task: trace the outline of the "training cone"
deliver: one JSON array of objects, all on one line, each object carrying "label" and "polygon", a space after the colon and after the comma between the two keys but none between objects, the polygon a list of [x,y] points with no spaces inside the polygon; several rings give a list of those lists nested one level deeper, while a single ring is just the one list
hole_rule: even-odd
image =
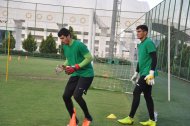
[{"label": "training cone", "polygon": [[18,56],[18,60],[19,62],[21,57],[19,56]]},{"label": "training cone", "polygon": [[116,119],[117,117],[113,114],[108,115],[106,118],[109,119]]},{"label": "training cone", "polygon": [[77,126],[76,119],[76,109],[74,107],[74,112],[71,119],[69,123],[69,126]]}]

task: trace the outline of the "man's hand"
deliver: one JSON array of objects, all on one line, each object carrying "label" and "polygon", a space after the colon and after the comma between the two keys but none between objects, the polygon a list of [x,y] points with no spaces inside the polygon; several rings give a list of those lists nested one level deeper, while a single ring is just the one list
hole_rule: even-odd
[{"label": "man's hand", "polygon": [[76,66],[66,66],[65,73],[69,75],[80,69],[80,66],[77,64],[74,65]]},{"label": "man's hand", "polygon": [[145,82],[149,85],[154,85],[155,84],[154,77],[154,71],[152,70],[150,70],[149,75],[148,75],[143,79],[147,81]]},{"label": "man's hand", "polygon": [[137,79],[138,75],[138,72],[135,72],[131,79],[132,83],[135,84],[136,84]]},{"label": "man's hand", "polygon": [[55,68],[55,72],[57,75],[60,74],[64,69],[65,71],[65,66],[63,65],[57,65],[57,67]]}]

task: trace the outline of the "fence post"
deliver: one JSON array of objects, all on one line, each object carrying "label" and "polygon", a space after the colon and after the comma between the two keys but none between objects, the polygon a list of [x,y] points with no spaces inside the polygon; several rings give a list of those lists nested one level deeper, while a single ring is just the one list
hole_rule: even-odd
[{"label": "fence post", "polygon": [[170,78],[170,29],[171,31],[170,26],[170,18],[168,18],[168,100],[170,103],[171,97],[170,93],[171,94]]}]

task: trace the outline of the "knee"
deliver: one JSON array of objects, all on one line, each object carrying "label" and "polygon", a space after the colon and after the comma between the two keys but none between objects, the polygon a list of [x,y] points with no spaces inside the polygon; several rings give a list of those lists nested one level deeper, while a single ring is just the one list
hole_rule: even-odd
[{"label": "knee", "polygon": [[140,97],[141,94],[139,92],[135,91],[133,93],[133,97],[138,98],[136,97]]},{"label": "knee", "polygon": [[78,95],[73,95],[73,96],[76,101],[81,101],[79,100],[83,97]]},{"label": "knee", "polygon": [[152,98],[152,96],[151,95],[147,95],[146,93],[146,95],[144,94],[145,101],[146,100],[151,100]]},{"label": "knee", "polygon": [[62,97],[64,101],[68,101],[70,98],[68,95],[64,94],[63,95]]}]

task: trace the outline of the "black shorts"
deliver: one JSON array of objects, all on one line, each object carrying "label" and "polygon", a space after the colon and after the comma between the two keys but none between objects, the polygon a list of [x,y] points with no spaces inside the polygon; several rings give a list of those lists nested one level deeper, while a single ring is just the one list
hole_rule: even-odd
[{"label": "black shorts", "polygon": [[94,77],[86,77],[72,76],[74,77],[70,77],[68,82],[65,88],[65,92],[64,93],[71,96],[73,95],[82,96],[82,95],[87,93],[87,91],[91,85]]}]

